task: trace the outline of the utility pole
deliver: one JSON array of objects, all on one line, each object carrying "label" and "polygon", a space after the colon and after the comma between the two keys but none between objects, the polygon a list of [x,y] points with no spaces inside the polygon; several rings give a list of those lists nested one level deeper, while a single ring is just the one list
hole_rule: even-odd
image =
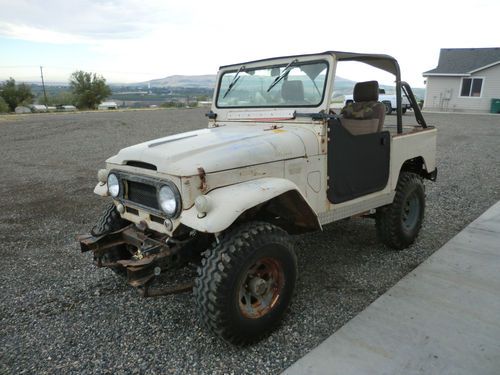
[{"label": "utility pole", "polygon": [[43,72],[43,68],[44,67],[40,66],[41,77],[43,90],[44,94],[45,101],[45,105],[48,106],[48,104],[46,92],[44,81]]}]

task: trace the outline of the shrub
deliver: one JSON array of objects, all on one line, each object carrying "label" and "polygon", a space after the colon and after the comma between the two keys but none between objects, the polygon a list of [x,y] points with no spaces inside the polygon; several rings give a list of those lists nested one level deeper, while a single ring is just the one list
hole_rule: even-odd
[{"label": "shrub", "polygon": [[3,97],[0,96],[0,113],[5,113],[9,112],[9,107],[8,105],[3,98]]},{"label": "shrub", "polygon": [[27,105],[31,104],[34,96],[31,91],[30,87],[24,83],[16,85],[15,79],[11,78],[0,85],[0,95],[8,105],[10,111],[14,111],[17,106],[22,105]]}]

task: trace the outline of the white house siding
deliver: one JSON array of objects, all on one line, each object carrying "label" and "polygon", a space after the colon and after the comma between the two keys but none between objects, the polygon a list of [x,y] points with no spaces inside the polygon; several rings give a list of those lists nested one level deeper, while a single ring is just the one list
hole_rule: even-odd
[{"label": "white house siding", "polygon": [[500,98],[500,63],[487,69],[474,73],[469,77],[478,77],[483,78],[483,83],[481,97],[459,97],[460,93],[462,77],[431,76],[427,76],[426,95],[424,103],[424,110],[452,111],[471,112],[490,112],[491,98]]}]

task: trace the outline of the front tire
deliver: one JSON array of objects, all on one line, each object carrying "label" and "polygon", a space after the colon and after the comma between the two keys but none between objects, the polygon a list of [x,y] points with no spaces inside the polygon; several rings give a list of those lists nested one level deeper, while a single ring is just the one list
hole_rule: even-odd
[{"label": "front tire", "polygon": [[[108,234],[118,230],[130,224],[126,220],[122,219],[114,204],[110,203],[104,210],[101,216],[91,231],[91,234],[96,237]],[[126,245],[117,245],[107,250],[101,257],[101,261],[107,263],[112,263],[124,258],[130,258],[130,254],[127,250]],[[115,267],[109,267],[113,272],[121,277],[127,277],[127,270],[123,267],[117,266]],[[93,259],[96,261],[99,259]]]},{"label": "front tire", "polygon": [[289,235],[281,229],[268,223],[260,222],[250,222],[230,230],[220,237],[218,243],[206,252],[199,268],[193,292],[204,325],[216,335],[228,342],[237,345],[242,345],[254,342],[277,325],[290,304],[297,277],[297,261]]},{"label": "front tire", "polygon": [[420,230],[423,220],[425,208],[425,195],[423,182],[421,177],[415,173],[405,172],[401,172],[396,189],[396,192],[393,204],[379,208],[376,213],[376,224],[377,234],[381,242],[396,250],[401,250],[406,248],[414,242]]},{"label": "front tire", "polygon": [[122,228],[126,226],[127,222],[122,219],[114,204],[110,202],[105,208],[99,219],[92,229],[90,233],[94,236],[99,236],[113,232]]}]

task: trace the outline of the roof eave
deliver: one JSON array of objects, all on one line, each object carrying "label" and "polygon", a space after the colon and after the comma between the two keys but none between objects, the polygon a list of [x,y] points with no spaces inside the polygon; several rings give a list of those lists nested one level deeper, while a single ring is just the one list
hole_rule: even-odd
[{"label": "roof eave", "polygon": [[424,77],[429,76],[443,76],[456,77],[460,77],[469,76],[472,74],[468,73],[422,73],[422,74]]},{"label": "roof eave", "polygon": [[470,71],[469,74],[472,74],[482,70],[487,69],[494,66],[498,64],[500,64],[500,60],[495,62],[484,66]]}]

